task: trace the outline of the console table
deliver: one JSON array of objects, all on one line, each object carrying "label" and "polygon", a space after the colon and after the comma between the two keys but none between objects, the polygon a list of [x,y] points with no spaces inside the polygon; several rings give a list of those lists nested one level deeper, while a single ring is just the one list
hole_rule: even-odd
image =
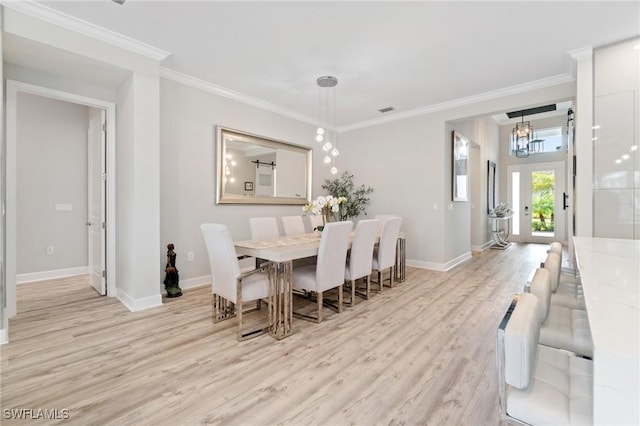
[{"label": "console table", "polygon": [[512,214],[502,216],[489,216],[489,221],[490,219],[494,243],[491,248],[504,250],[509,247],[511,243],[507,241],[510,233],[511,222]]}]

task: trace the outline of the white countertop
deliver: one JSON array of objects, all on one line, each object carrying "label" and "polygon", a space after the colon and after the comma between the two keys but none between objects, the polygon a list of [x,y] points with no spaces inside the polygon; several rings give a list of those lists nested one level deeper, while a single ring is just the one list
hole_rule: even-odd
[{"label": "white countertop", "polygon": [[585,298],[586,306],[594,347],[594,382],[593,417],[595,425],[640,425],[640,259],[640,240],[629,240],[585,237],[574,237],[575,252]]},{"label": "white countertop", "polygon": [[610,351],[638,358],[640,354],[640,240],[607,239],[603,238],[574,237],[577,264],[580,271],[590,325],[595,347],[606,348]]}]

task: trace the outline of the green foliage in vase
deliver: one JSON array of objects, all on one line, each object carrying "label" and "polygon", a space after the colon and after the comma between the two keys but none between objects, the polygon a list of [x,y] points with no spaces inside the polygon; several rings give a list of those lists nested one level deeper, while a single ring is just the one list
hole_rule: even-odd
[{"label": "green foliage in vase", "polygon": [[345,170],[339,177],[332,179],[325,179],[324,183],[321,187],[329,192],[333,197],[342,197],[346,198],[346,202],[340,204],[340,210],[339,212],[340,220],[346,220],[349,218],[356,217],[362,214],[367,215],[366,208],[370,202],[368,195],[374,191],[372,187],[366,186],[363,184],[357,187],[354,182],[354,175]]}]

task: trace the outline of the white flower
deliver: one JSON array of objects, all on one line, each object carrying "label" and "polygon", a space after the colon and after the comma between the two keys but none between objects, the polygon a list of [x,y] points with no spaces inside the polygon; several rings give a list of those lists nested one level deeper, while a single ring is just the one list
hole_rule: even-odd
[{"label": "white flower", "polygon": [[326,196],[320,196],[315,200],[310,203],[306,204],[302,209],[304,213],[316,215],[327,213],[330,212],[334,213],[338,213],[340,210],[340,205],[348,200],[344,197],[333,197],[331,194]]}]

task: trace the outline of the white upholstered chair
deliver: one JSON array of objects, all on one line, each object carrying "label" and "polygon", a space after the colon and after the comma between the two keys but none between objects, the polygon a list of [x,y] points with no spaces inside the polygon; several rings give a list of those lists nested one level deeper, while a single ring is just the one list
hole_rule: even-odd
[{"label": "white upholstered chair", "polygon": [[313,320],[320,323],[323,318],[323,292],[338,287],[338,300],[335,308],[338,312],[342,312],[343,287],[345,272],[345,265],[351,230],[353,225],[352,221],[344,221],[327,223],[321,236],[316,265],[306,265],[293,269],[292,286],[295,290],[315,293],[317,298],[317,312],[316,316],[309,315],[293,312],[296,317]]},{"label": "white upholstered chair", "polygon": [[269,281],[268,274],[256,269],[244,274],[240,270],[234,245],[230,234],[226,226],[219,224],[202,224],[200,227],[208,253],[211,270],[212,314],[214,323],[219,322],[237,316],[238,322],[236,336],[239,341],[250,337],[254,337],[267,331],[267,326],[251,329],[247,331],[243,331],[243,314],[250,311],[243,311],[243,302],[256,301],[256,309],[260,308],[261,299],[269,297]]},{"label": "white upholstered chair", "polygon": [[[370,277],[372,270],[373,253],[375,242],[379,227],[379,221],[376,219],[360,220],[355,227],[355,232],[345,271],[345,280],[349,282],[351,294],[350,306],[354,306],[356,293],[366,299],[370,298]],[[356,280],[364,277],[365,293],[356,292]]]},{"label": "white upholstered chair", "polygon": [[388,219],[396,217],[400,217],[399,216],[391,214],[378,214],[373,217],[379,221],[379,231],[381,232],[384,226],[384,225]]},{"label": "white upholstered chair", "polygon": [[383,224],[378,245],[374,250],[372,266],[373,271],[377,271],[377,275],[379,287],[378,291],[382,293],[383,285],[384,272],[389,270],[389,286],[393,287],[393,269],[395,265],[397,240],[402,221],[401,217],[395,216],[386,219]]},{"label": "white upholstered chair", "polygon": [[[249,218],[249,225],[251,237],[252,240],[265,240],[276,239],[280,237],[280,232],[278,226],[277,219],[274,217],[256,217],[252,218]],[[263,266],[267,263],[265,260],[256,258],[255,263],[256,268],[259,268]]]},{"label": "white upholstered chair", "polygon": [[561,273],[561,256],[556,253],[551,252],[547,256],[543,264],[545,269],[549,270],[552,295],[551,300],[551,304],[565,306],[570,308],[586,310],[586,305],[582,286],[577,278],[566,276]]},{"label": "white upholstered chair", "polygon": [[309,216],[310,225],[310,229],[312,233],[318,226],[322,226],[324,225],[323,220],[323,216],[321,215],[310,215],[312,216]]},{"label": "white upholstered chair", "polygon": [[249,223],[251,238],[253,240],[259,240],[276,239],[280,237],[280,232],[278,226],[277,219],[274,217],[256,217],[252,218],[249,218]]},{"label": "white upholstered chair", "polygon": [[547,251],[547,253],[553,253],[557,254],[562,258],[563,247],[561,243],[559,242],[553,242],[550,244],[550,248]]},{"label": "white upholstered chair", "polygon": [[281,218],[283,227],[283,231],[285,236],[292,236],[301,235],[306,233],[303,218],[302,216],[285,216]]},{"label": "white upholstered chair", "polygon": [[535,273],[529,288],[530,292],[537,296],[541,323],[539,344],[562,349],[591,358],[593,357],[593,346],[590,328],[586,311],[552,304],[551,278],[548,270],[539,268]]},{"label": "white upholstered chair", "polygon": [[526,293],[517,296],[502,320],[497,333],[497,348],[500,409],[502,418],[506,420],[515,419],[518,423],[534,425],[593,425],[593,366],[592,361],[552,348],[537,344],[540,331],[538,299],[534,295]]}]

